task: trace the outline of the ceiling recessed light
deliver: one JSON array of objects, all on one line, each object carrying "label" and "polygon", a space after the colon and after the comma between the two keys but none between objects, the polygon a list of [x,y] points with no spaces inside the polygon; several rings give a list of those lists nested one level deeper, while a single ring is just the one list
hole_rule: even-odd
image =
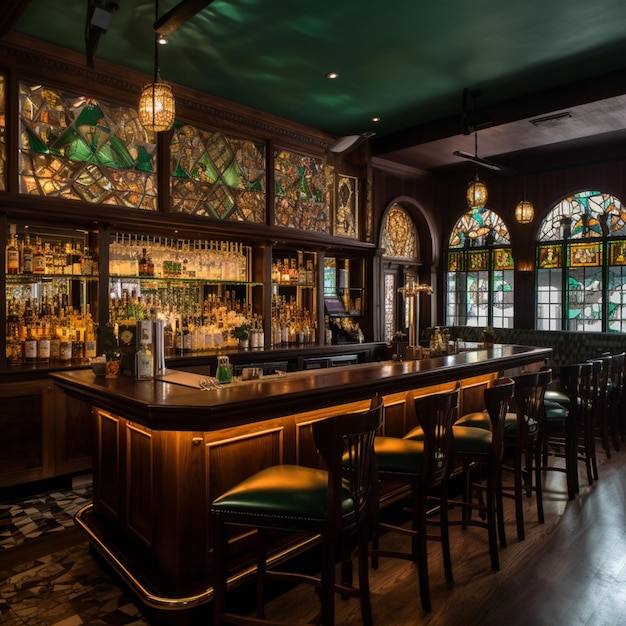
[{"label": "ceiling recessed light", "polygon": [[326,75],[327,78],[331,79],[335,79],[339,77],[339,73],[337,72],[328,72]]},{"label": "ceiling recessed light", "polygon": [[381,121],[381,118],[379,117],[372,117],[371,120],[373,122],[377,122]]}]

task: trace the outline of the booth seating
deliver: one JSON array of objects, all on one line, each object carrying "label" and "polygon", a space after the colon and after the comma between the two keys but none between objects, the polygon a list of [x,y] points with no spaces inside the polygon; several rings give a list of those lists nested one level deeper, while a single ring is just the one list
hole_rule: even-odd
[{"label": "booth seating", "polygon": [[[472,427],[464,424],[462,417],[453,427],[455,460],[463,465],[464,489],[462,505],[462,519],[458,521],[449,521],[450,525],[460,524],[465,528],[470,525],[487,528],[491,564],[492,570],[499,571],[498,539],[499,533],[501,546],[506,547],[506,539],[503,512],[502,481],[502,466],[504,447],[504,425],[510,402],[513,397],[515,382],[508,378],[496,380],[495,386],[484,389],[484,400],[490,423],[490,429]],[[486,468],[486,503],[472,501],[474,488],[482,488],[482,483],[474,484],[472,478],[474,469],[480,475],[482,468]],[[471,517],[472,510],[477,510],[486,520]]]},{"label": "booth seating", "polygon": [[[548,347],[552,348],[553,352],[546,365],[555,369],[563,365],[583,362],[589,359],[599,357],[604,353],[615,354],[626,351],[626,333],[608,332],[595,332],[561,331],[509,328],[494,328],[493,332],[495,336],[495,343],[513,344],[529,346]],[[450,326],[450,339],[460,338],[465,341],[472,342],[483,342],[483,326]],[[426,328],[421,331],[421,342],[427,346],[433,328]]]},{"label": "booth seating", "polygon": [[[411,491],[411,527],[407,528],[381,522],[377,517],[371,551],[375,568],[380,556],[407,559],[415,562],[418,570],[421,602],[423,610],[431,611],[428,570],[427,539],[435,539],[441,542],[445,575],[447,582],[453,582],[450,552],[448,518],[448,481],[453,467],[454,449],[452,425],[458,417],[460,382],[450,391],[418,397],[411,390],[406,397],[406,406],[416,427],[402,438],[390,437],[376,437],[375,448],[378,475],[381,480],[408,485]],[[410,536],[412,545],[408,551],[390,551],[380,549],[378,539],[379,530],[387,530]],[[427,526],[436,522],[428,520],[428,501],[434,487],[439,487],[439,535],[427,534]]]},{"label": "booth seating", "polygon": [[[215,568],[213,609],[214,625],[256,623],[265,618],[264,580],[268,578],[312,584],[319,588],[321,622],[326,626],[334,626],[334,594],[359,597],[363,624],[372,625],[369,591],[368,546],[372,512],[376,509],[378,496],[373,449],[375,434],[383,422],[383,399],[375,396],[367,412],[335,416],[314,422],[312,428],[315,443],[327,470],[287,464],[269,467],[244,480],[212,502],[211,509],[213,527]],[[228,529],[229,525],[248,526],[257,529],[256,600],[256,619],[227,613],[225,609],[228,573]],[[267,563],[267,532],[271,530],[295,532],[320,533],[322,540],[322,558],[321,577],[273,570]],[[336,553],[347,545],[352,533],[357,535],[359,587],[335,584]]]}]

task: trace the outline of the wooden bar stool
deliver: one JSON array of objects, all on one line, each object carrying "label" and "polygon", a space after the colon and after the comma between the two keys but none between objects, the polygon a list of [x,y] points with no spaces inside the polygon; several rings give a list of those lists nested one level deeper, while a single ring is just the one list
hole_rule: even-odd
[{"label": "wooden bar stool", "polygon": [[[213,607],[214,624],[278,624],[265,618],[264,582],[266,578],[312,584],[319,588],[321,609],[318,623],[330,626],[334,624],[334,593],[360,598],[363,624],[372,624],[369,594],[368,561],[368,546],[372,514],[376,507],[377,490],[373,444],[376,432],[383,422],[383,399],[376,396],[367,412],[335,416],[315,422],[312,426],[315,443],[328,470],[324,470],[294,465],[280,465],[267,468],[246,479],[211,503],[213,528],[215,569]],[[249,526],[257,529],[256,602],[256,618],[225,613],[228,572],[228,525]],[[267,567],[266,531],[271,529],[303,533],[320,533],[322,540],[322,566],[320,578],[296,572],[278,572]],[[357,533],[359,589],[335,583],[336,556],[347,540],[348,533]]]},{"label": "wooden bar stool", "polygon": [[[448,481],[453,465],[454,450],[452,425],[457,418],[460,387],[458,382],[454,390],[415,398],[414,392],[409,392],[406,397],[406,408],[419,425],[402,438],[388,437],[377,437],[375,441],[376,464],[380,480],[409,485],[411,492],[411,528],[406,528],[376,521],[371,552],[374,568],[378,563],[378,556],[407,559],[417,563],[422,610],[431,611],[428,573],[427,538],[441,541],[446,581],[453,582],[448,529]],[[394,551],[379,549],[378,534],[383,529],[411,536],[411,549],[406,551]],[[427,520],[429,495],[432,489],[439,486],[439,535],[427,534],[427,525],[435,523]]]},{"label": "wooden bar stool", "polygon": [[[593,483],[594,471],[597,477],[597,466],[595,462],[595,444],[592,430],[589,426],[589,410],[592,367],[591,362],[562,366],[559,370],[559,380],[560,390],[567,399],[566,403],[544,401],[546,416],[542,455],[542,471],[564,471],[567,478],[568,499],[572,500],[579,491],[578,466],[579,460],[585,463],[589,485]],[[565,459],[565,467],[549,465],[549,456]]]},{"label": "wooden bar stool", "polygon": [[608,383],[612,357],[609,355],[604,355],[596,359],[589,359],[592,364],[592,409],[591,418],[594,423],[595,431],[601,440],[603,449],[608,459],[611,459],[610,432],[610,426],[608,404]]},{"label": "wooden bar stool", "polygon": [[[484,389],[484,401],[490,425],[489,429],[464,424],[463,417],[453,426],[455,459],[462,464],[464,480],[463,513],[461,520],[449,521],[449,525],[475,526],[486,528],[488,533],[491,568],[499,571],[498,538],[499,533],[501,546],[506,547],[506,541],[503,512],[502,483],[502,465],[504,446],[504,424],[514,392],[515,382],[508,378],[498,379],[494,386]],[[480,501],[474,503],[472,494],[475,488],[483,489],[483,484],[472,482],[472,470],[476,469],[479,474],[486,467],[486,500],[484,504]],[[474,509],[486,517],[486,520],[471,518],[471,514]]]}]

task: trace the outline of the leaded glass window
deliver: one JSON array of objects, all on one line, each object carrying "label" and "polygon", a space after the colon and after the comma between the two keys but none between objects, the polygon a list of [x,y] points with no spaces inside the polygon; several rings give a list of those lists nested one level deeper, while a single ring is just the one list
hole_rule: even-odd
[{"label": "leaded glass window", "polygon": [[384,256],[389,258],[404,259],[415,261],[419,260],[419,246],[416,227],[413,221],[407,212],[399,204],[393,204],[387,213],[381,235],[381,246],[384,250]]},{"label": "leaded glass window", "polygon": [[20,134],[20,191],[24,194],[55,197],[141,209],[157,210],[156,157],[155,137],[140,125],[135,108],[112,106],[101,100],[64,92],[44,86],[21,83],[19,112]]},{"label": "leaded glass window", "polygon": [[537,295],[536,328],[549,330],[606,331],[624,332],[626,328],[626,311],[623,304],[626,300],[626,238],[626,212],[618,198],[600,191],[588,190],[567,197],[552,208],[540,225],[537,246]]},{"label": "leaded glass window", "polygon": [[325,169],[323,161],[318,158],[296,154],[282,149],[274,153],[274,176],[275,192],[274,225],[295,228],[305,231],[330,234],[329,195],[332,189],[332,180]]},{"label": "leaded glass window", "polygon": [[7,161],[6,148],[6,116],[5,112],[6,108],[5,99],[5,79],[4,75],[0,75],[0,191],[6,191],[6,165]]},{"label": "leaded glass window", "polygon": [[205,216],[220,220],[231,220],[261,223],[265,222],[266,192],[266,149],[263,143],[229,137],[219,132],[204,131],[190,125],[178,125],[174,129],[170,145],[171,163],[171,199],[173,212]]},{"label": "leaded glass window", "polygon": [[386,213],[380,236],[380,246],[383,250],[383,257],[388,260],[383,276],[383,295],[384,299],[383,322],[384,340],[389,341],[400,338],[406,340],[410,317],[410,304],[412,300],[399,295],[398,288],[405,285],[409,276],[414,276],[417,283],[416,266],[420,260],[418,231],[412,218],[406,210],[398,204],[393,204]]},{"label": "leaded glass window", "polygon": [[477,207],[468,211],[458,220],[449,237],[447,261],[446,325],[492,326],[500,328],[514,327],[514,262],[511,254],[510,239],[507,227],[499,216],[491,210],[484,207]]}]

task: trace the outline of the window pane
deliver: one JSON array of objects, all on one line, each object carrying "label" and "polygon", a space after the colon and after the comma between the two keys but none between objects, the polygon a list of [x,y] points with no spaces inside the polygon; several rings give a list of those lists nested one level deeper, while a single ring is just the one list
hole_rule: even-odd
[{"label": "window pane", "polygon": [[540,330],[562,330],[562,303],[563,299],[562,286],[562,270],[558,268],[556,269],[538,270],[537,275],[537,315],[536,328]]}]

